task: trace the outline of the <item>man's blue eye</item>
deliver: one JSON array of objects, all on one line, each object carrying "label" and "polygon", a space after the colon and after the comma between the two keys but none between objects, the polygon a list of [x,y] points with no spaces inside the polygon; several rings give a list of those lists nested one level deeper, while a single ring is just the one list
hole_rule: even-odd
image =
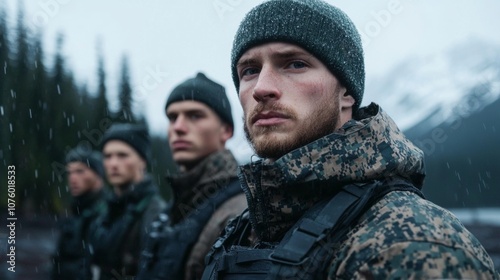
[{"label": "man's blue eye", "polygon": [[242,76],[257,74],[258,73],[258,69],[256,68],[247,68],[242,71]]},{"label": "man's blue eye", "polygon": [[297,68],[302,68],[306,67],[306,64],[303,62],[299,61],[295,61],[291,63],[290,66],[292,68],[299,69]]},{"label": "man's blue eye", "polygon": [[197,120],[202,118],[202,115],[196,114],[192,114],[194,115],[190,115],[189,118],[192,120]]}]

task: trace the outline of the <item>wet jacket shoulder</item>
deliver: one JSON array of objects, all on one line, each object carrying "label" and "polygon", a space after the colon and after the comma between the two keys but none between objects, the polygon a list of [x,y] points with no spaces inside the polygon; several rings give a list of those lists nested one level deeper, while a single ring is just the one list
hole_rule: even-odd
[{"label": "wet jacket shoulder", "polygon": [[329,274],[329,279],[496,279],[492,261],[480,243],[461,223],[457,218],[448,211],[410,192],[391,192],[367,211],[347,235],[347,239],[342,243],[331,264]]},{"label": "wet jacket shoulder", "polygon": [[180,255],[185,254],[184,271],[183,279],[200,279],[204,268],[204,258],[210,249],[212,245],[226,225],[229,219],[233,218],[240,214],[246,207],[246,200],[237,181],[237,169],[238,165],[232,153],[228,150],[223,150],[207,157],[194,168],[187,172],[167,177],[174,191],[174,201],[171,209],[170,216],[173,226],[182,222],[198,211],[205,211],[201,208],[207,201],[211,201],[222,193],[226,193],[229,186],[233,185],[237,187],[237,192],[233,195],[229,195],[220,205],[205,223],[192,248],[187,252],[180,253]]},{"label": "wet jacket shoulder", "polygon": [[[417,279],[440,278],[494,279],[495,270],[492,261],[480,243],[460,222],[452,213],[410,192],[391,192],[366,212],[357,224],[347,235],[348,239],[342,244],[330,269],[330,278],[335,279],[394,278],[413,278]],[[414,146],[409,142],[403,142],[404,137],[390,117],[373,104],[361,111],[361,123],[368,125],[375,134],[374,140],[385,138],[386,143],[379,141],[373,151],[381,156],[373,167],[385,169],[381,172],[386,177],[400,176],[405,178],[421,189],[423,182],[423,167],[421,172],[409,169],[410,166],[418,166],[417,162],[422,162],[422,157],[408,157],[407,149]],[[386,159],[393,159],[393,163]]]},{"label": "wet jacket shoulder", "polygon": [[185,265],[186,274],[184,279],[200,279],[205,265],[204,262],[205,257],[213,244],[227,225],[228,221],[236,217],[246,209],[246,202],[245,195],[241,193],[226,201],[212,216],[205,226],[198,239],[192,249]]},{"label": "wet jacket shoulder", "polygon": [[73,199],[72,208],[72,216],[62,222],[60,229],[60,236],[56,253],[54,257],[54,263],[52,279],[91,279],[91,274],[90,270],[91,262],[91,257],[88,244],[88,235],[93,222],[100,216],[106,214],[106,192],[102,190],[96,193],[87,193]]}]

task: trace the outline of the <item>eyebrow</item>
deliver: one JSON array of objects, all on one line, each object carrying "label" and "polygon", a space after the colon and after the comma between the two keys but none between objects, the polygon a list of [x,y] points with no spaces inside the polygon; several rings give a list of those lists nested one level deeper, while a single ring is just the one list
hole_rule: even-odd
[{"label": "eyebrow", "polygon": [[186,114],[191,114],[200,113],[204,114],[206,112],[202,109],[196,108],[195,109],[191,109],[176,111],[166,112],[167,116],[172,114],[176,114],[178,115],[183,113]]},{"label": "eyebrow", "polygon": [[[278,51],[274,52],[271,56],[274,60],[274,58],[281,59],[287,59],[292,57],[304,55],[307,56],[312,56],[312,55],[298,49],[286,49],[283,51]],[[236,67],[239,67],[243,65],[248,65],[255,64],[259,62],[259,60],[252,57],[238,61]]]},{"label": "eyebrow", "polygon": [[249,65],[258,63],[258,60],[253,58],[250,58],[246,59],[238,61],[236,67],[238,68],[244,65]]}]

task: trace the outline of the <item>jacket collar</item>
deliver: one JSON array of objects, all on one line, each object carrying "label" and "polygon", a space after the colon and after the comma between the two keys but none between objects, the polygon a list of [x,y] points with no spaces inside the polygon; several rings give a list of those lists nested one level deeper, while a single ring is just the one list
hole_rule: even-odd
[{"label": "jacket collar", "polygon": [[80,215],[81,214],[87,209],[91,208],[98,202],[104,199],[106,199],[106,192],[103,186],[99,191],[94,192],[90,191],[83,194],[74,198],[71,205],[72,213],[76,215]]},{"label": "jacket collar", "polygon": [[174,203],[172,208],[173,222],[177,222],[187,215],[201,203],[205,200],[207,196],[226,186],[231,180],[237,178],[237,171],[238,165],[233,155],[230,151],[225,149],[221,151],[211,154],[190,170],[186,172],[182,172],[174,175],[167,174],[166,179],[170,184],[174,192]]},{"label": "jacket collar", "polygon": [[423,152],[407,139],[388,115],[377,105],[373,103],[366,107],[360,109],[357,119],[350,120],[343,127],[336,131],[288,153],[275,161],[262,160],[240,167],[240,180],[247,197],[249,207],[250,219],[258,237],[264,241],[272,241],[278,238],[303,215],[306,210],[319,201],[336,193],[346,184],[394,177],[402,177],[412,182],[416,187],[421,188],[425,175],[423,163]]},{"label": "jacket collar", "polygon": [[110,203],[120,205],[125,205],[129,203],[137,203],[145,197],[159,192],[158,187],[154,184],[150,175],[146,174],[143,179],[143,180],[137,183],[133,184],[129,187],[130,191],[126,192],[122,195],[118,197],[114,192]]}]

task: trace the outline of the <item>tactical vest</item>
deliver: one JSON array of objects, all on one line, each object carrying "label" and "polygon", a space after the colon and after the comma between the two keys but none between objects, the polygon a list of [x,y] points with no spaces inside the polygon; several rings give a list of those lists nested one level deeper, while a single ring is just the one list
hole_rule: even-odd
[{"label": "tactical vest", "polygon": [[250,229],[248,215],[245,213],[228,224],[222,236],[216,241],[206,259],[206,267],[202,279],[206,280],[215,279],[326,279],[330,262],[347,233],[356,223],[362,214],[389,192],[396,191],[408,191],[416,193],[423,198],[423,194],[414,186],[403,180],[393,180],[389,182],[376,181],[365,184],[353,184],[344,186],[340,192],[333,197],[318,203],[304,214],[299,220],[284,236],[280,242],[272,243],[261,242],[254,248],[239,245],[244,238],[249,235]]},{"label": "tactical vest", "polygon": [[169,279],[182,279],[184,275],[184,268],[185,262],[192,248],[198,239],[203,229],[216,210],[218,208],[229,199],[242,192],[240,185],[238,180],[232,180],[228,186],[220,190],[198,207],[185,219],[177,224],[173,225],[169,225],[169,220],[167,214],[160,214],[159,219],[152,224],[152,229],[147,242],[146,247],[142,254],[139,266],[139,273],[136,280]]}]

